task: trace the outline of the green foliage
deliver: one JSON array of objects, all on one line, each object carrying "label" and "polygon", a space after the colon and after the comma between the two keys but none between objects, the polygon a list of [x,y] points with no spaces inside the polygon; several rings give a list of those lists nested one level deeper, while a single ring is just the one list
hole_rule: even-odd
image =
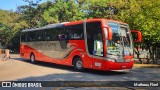
[{"label": "green foliage", "polygon": [[2,45],[3,46],[4,46],[8,43],[9,39],[8,35],[9,36],[10,36],[10,32],[9,29],[11,29],[7,26],[1,23],[0,24],[0,41]]},{"label": "green foliage", "polygon": [[[24,22],[26,21],[19,21],[19,19],[21,15],[14,12],[8,11],[0,10],[0,42],[4,48],[7,48],[11,43],[16,42],[11,40],[14,36],[15,36],[18,31],[24,28],[25,28],[26,23]],[[18,43],[17,44],[18,46]]]},{"label": "green foliage", "polygon": [[77,20],[84,19],[84,13],[80,10],[82,9],[78,7],[80,6],[73,1],[75,0],[55,0],[51,6],[47,9],[45,11],[43,15],[42,15],[44,19],[47,23],[53,23],[64,22],[73,21]]},{"label": "green foliage", "polygon": [[45,10],[49,8],[50,5],[52,5],[51,1],[50,3],[49,1],[44,3],[40,4],[39,3],[40,0],[39,0],[35,2],[27,0],[24,1],[28,3],[28,5],[19,6],[17,9],[17,13],[20,13],[21,15],[20,19],[21,21],[25,21],[27,24],[27,28],[32,28],[41,26],[46,25],[46,23],[41,15],[43,14]]}]

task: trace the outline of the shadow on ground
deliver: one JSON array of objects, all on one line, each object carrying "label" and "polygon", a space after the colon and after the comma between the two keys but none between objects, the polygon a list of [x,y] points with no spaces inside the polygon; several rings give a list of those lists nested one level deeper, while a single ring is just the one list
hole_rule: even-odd
[{"label": "shadow on ground", "polygon": [[[46,67],[58,69],[67,70],[73,72],[77,72],[72,68],[74,67],[68,66],[60,65],[52,63],[43,62],[37,61],[34,65]],[[93,74],[100,75],[104,76],[102,75],[120,75],[123,74],[121,75],[126,74],[129,72],[121,71],[102,71],[96,70],[86,69],[82,72],[84,73],[88,73]],[[11,59],[20,61],[28,63],[31,63],[32,64],[30,61],[22,58],[11,58]]]},{"label": "shadow on ground", "polygon": [[[18,80],[23,81],[155,81],[159,80],[160,82],[160,74],[159,76],[160,71],[159,68],[134,68],[130,70],[125,71],[100,71],[87,69],[83,72],[78,72],[74,71],[73,67],[66,66],[54,64],[53,63],[37,62],[35,65],[46,67],[64,70],[70,71],[72,73],[62,74],[53,74],[37,77],[31,77],[20,79]],[[30,61],[29,60],[25,60],[21,58],[11,58],[14,60],[18,60],[23,62],[30,63]]]},{"label": "shadow on ground", "polygon": [[[19,79],[15,81],[116,81],[114,82],[119,81],[160,81],[160,74],[159,76],[160,71],[159,68],[134,68],[128,71],[107,71],[109,72],[86,69],[84,72],[78,72],[74,71],[72,67],[71,67],[60,65],[49,63],[42,62],[38,62],[34,65],[41,66],[51,68],[66,70],[70,71],[72,73],[58,74],[51,74],[42,76],[30,77]],[[46,90],[67,90],[65,89],[74,90],[98,90],[96,89],[103,90],[115,90],[114,88],[109,89],[105,88],[100,88],[86,87],[58,87],[58,89],[55,86],[54,88],[50,87],[51,88],[18,88],[19,89],[24,89],[29,90],[27,89],[40,90],[38,89]],[[29,63],[31,62],[29,60],[25,60],[21,58],[13,58],[11,59],[20,61],[24,62]],[[126,90],[135,90],[136,87],[132,88],[124,87],[128,89],[123,89]],[[151,88],[149,87],[149,89],[153,90],[160,90],[157,88]],[[15,88],[10,89],[13,90],[17,90],[17,88]],[[119,89],[115,89],[117,90],[121,90],[122,89],[117,88]],[[148,88],[142,88],[144,89],[148,89]],[[141,89],[140,87],[139,89]],[[4,88],[3,90],[5,90]],[[125,87],[125,84],[124,85]]]}]

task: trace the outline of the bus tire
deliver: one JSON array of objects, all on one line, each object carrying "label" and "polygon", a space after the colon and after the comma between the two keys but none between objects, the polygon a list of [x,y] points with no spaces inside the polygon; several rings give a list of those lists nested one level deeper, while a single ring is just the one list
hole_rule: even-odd
[{"label": "bus tire", "polygon": [[30,59],[31,63],[35,63],[35,56],[32,52],[30,55]]},{"label": "bus tire", "polygon": [[83,71],[84,70],[82,61],[80,57],[76,57],[72,60],[75,60],[73,62],[73,66],[76,71]]}]

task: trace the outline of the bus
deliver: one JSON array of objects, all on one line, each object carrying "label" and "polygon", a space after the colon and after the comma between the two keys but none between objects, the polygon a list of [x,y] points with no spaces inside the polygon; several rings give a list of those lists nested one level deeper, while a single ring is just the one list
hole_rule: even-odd
[{"label": "bus", "polygon": [[[124,23],[119,21],[104,19],[89,19],[87,20],[83,20],[79,21],[71,22],[60,23],[47,25],[43,27],[31,29],[22,30],[21,32],[20,45],[20,55],[21,57],[31,61],[33,64],[37,61],[47,62],[52,63],[70,66],[73,66],[75,70],[80,71],[84,70],[84,68],[107,71],[112,70],[132,69],[134,63],[133,42],[131,31],[127,23]],[[135,41],[140,42],[142,38],[141,37],[141,33],[137,30],[133,30],[137,39]]]}]

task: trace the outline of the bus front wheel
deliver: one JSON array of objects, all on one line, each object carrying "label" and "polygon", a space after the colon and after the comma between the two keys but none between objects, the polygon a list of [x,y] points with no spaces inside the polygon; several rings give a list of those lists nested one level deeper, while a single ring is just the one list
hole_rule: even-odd
[{"label": "bus front wheel", "polygon": [[75,57],[74,60],[73,65],[75,70],[78,71],[83,71],[84,70],[82,61],[80,57]]},{"label": "bus front wheel", "polygon": [[33,53],[30,54],[30,59],[31,63],[35,63],[35,57]]}]

